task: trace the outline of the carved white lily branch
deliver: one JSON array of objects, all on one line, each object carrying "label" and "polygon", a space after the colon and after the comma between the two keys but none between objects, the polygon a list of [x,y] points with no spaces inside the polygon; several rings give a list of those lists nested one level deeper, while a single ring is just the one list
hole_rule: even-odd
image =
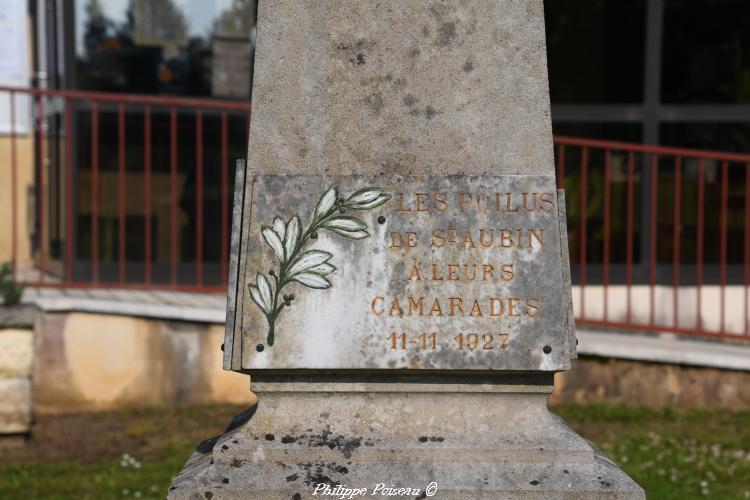
[{"label": "carved white lily branch", "polygon": [[271,347],[274,343],[274,329],[276,319],[284,307],[291,307],[295,294],[283,295],[279,301],[280,292],[288,284],[296,282],[313,289],[328,289],[331,285],[329,274],[337,269],[329,262],[333,256],[330,252],[319,250],[311,250],[301,253],[307,243],[318,238],[318,231],[324,229],[350,239],[359,240],[370,236],[365,222],[356,217],[346,214],[347,210],[370,210],[387,202],[392,197],[380,188],[368,187],[358,190],[347,198],[339,196],[337,186],[331,186],[321,197],[315,209],[311,222],[305,231],[301,232],[300,218],[296,214],[286,222],[280,217],[275,218],[271,226],[262,226],[261,231],[263,239],[272,250],[280,264],[278,272],[273,269],[268,272],[270,280],[262,273],[258,272],[256,276],[256,283],[248,285],[251,297],[264,314],[268,324],[267,344]]}]

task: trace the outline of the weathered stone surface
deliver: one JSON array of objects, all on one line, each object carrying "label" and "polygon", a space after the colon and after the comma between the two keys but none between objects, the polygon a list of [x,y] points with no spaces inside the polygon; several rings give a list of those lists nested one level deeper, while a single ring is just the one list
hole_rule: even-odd
[{"label": "weathered stone surface", "polygon": [[28,329],[0,329],[0,377],[31,376],[33,356],[33,331]]},{"label": "weathered stone surface", "polygon": [[353,385],[332,383],[316,386],[257,384],[260,402],[249,420],[215,440],[203,443],[171,486],[169,499],[188,499],[192,493],[213,498],[313,498],[313,490],[319,483],[369,489],[368,497],[377,483],[424,490],[432,481],[437,484],[436,498],[645,498],[643,490],[545,407],[550,386],[469,384],[456,391],[455,384],[433,384],[429,392],[415,389],[408,396],[391,384],[365,383]]},{"label": "weathered stone surface", "polygon": [[[242,358],[232,352],[233,363],[224,365],[232,369],[375,369],[562,370],[570,367],[570,283],[568,270],[563,270],[561,239],[566,227],[559,217],[554,177],[544,176],[399,176],[371,178],[356,176],[337,177],[264,175],[253,178],[249,222],[244,228],[240,251],[245,258],[239,274],[236,307],[234,332],[229,331],[224,345],[239,349],[231,334],[242,335]],[[335,271],[324,276],[331,288],[317,290],[292,281],[276,295],[293,293],[295,298],[272,322],[250,295],[247,285],[257,282],[260,271],[275,289],[273,273],[284,275],[278,257],[261,235],[278,216],[287,221],[296,216],[302,221],[301,232],[305,231],[321,197],[334,184],[343,197],[366,185],[381,188],[392,198],[373,210],[351,210],[335,217],[358,217],[371,235],[353,240],[323,228],[299,252],[327,252]],[[270,346],[267,335],[273,321],[275,342]]]},{"label": "weathered stone surface", "polygon": [[32,328],[43,316],[43,312],[36,306],[27,304],[21,304],[10,306],[0,306],[0,328]]},{"label": "weathered stone surface", "polygon": [[552,144],[542,0],[479,0],[448,2],[422,0],[384,2],[333,0],[324,2],[282,0],[259,3],[249,155],[249,168],[254,173],[296,173],[328,175],[367,174],[512,174],[551,175],[553,165]]},{"label": "weathered stone surface", "polygon": [[15,377],[11,378],[0,378],[0,433],[24,433],[30,430],[32,415],[31,382],[28,377]]}]

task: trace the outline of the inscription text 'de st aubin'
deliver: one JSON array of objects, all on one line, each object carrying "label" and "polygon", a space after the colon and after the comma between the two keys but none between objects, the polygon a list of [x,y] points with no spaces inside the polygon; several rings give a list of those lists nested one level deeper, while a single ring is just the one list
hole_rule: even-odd
[{"label": "inscription text 'de st aubin'", "polygon": [[[539,176],[431,177],[386,179],[260,176],[253,189],[252,216],[247,244],[251,255],[245,267],[245,283],[254,281],[255,271],[273,268],[272,253],[259,235],[277,214],[284,222],[297,215],[304,226],[323,192],[335,185],[342,198],[366,186],[376,186],[391,197],[372,210],[340,210],[366,223],[367,234],[353,240],[333,231],[318,230],[310,248],[328,254],[335,270],[325,277],[331,286],[323,290],[307,291],[301,286],[291,287],[295,301],[276,318],[276,341],[271,348],[247,350],[242,364],[248,368],[368,368],[550,370],[561,369],[567,352],[565,320],[566,292],[563,282],[558,201],[553,178]],[[266,325],[258,307],[245,296],[243,304],[243,340],[246,345],[263,344]]]}]

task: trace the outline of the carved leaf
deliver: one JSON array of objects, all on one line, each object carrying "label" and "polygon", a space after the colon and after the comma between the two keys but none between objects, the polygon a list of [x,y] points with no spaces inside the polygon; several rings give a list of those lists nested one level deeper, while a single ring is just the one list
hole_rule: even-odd
[{"label": "carved leaf", "polygon": [[365,230],[351,231],[335,228],[326,228],[340,235],[350,239],[358,240],[366,238],[370,236],[369,232]]},{"label": "carved leaf", "polygon": [[262,234],[264,239],[268,245],[272,248],[274,252],[277,256],[280,262],[284,262],[285,258],[284,247],[281,240],[276,232],[271,228],[267,226],[262,226]]},{"label": "carved leaf", "polygon": [[310,272],[318,274],[322,276],[326,276],[336,270],[334,266],[326,262],[313,267],[307,270]]},{"label": "carved leaf", "polygon": [[284,241],[286,232],[286,226],[283,220],[279,217],[275,217],[273,224],[273,228],[279,237],[280,241]]},{"label": "carved leaf", "polygon": [[325,289],[330,287],[331,283],[327,279],[320,275],[310,272],[304,272],[294,276],[293,279],[306,286],[310,288],[321,289]]},{"label": "carved leaf", "polygon": [[262,311],[267,314],[269,311],[267,310],[260,293],[259,288],[253,285],[249,285],[249,290],[251,297],[255,303],[259,306]]},{"label": "carved leaf", "polygon": [[299,219],[296,215],[291,218],[286,228],[286,238],[285,243],[286,255],[291,257],[299,240],[300,232],[300,223]]},{"label": "carved leaf", "polygon": [[315,219],[326,213],[332,208],[338,196],[337,189],[335,186],[332,186],[322,195],[315,210]]},{"label": "carved leaf", "polygon": [[291,276],[308,270],[313,267],[326,262],[332,258],[332,254],[328,252],[316,250],[309,251],[302,255],[291,267],[288,271],[288,275]]},{"label": "carved leaf", "polygon": [[348,216],[336,216],[327,220],[322,226],[328,229],[334,229],[351,232],[364,230],[368,227],[363,221],[357,218]]},{"label": "carved leaf", "polygon": [[354,193],[348,198],[347,203],[350,205],[360,205],[369,203],[377,199],[382,192],[382,189],[373,187],[367,187],[359,190]]},{"label": "carved leaf", "polygon": [[357,205],[353,205],[351,208],[358,210],[366,210],[370,209],[375,208],[383,204],[391,198],[391,195],[385,193],[381,193],[378,197],[373,200],[369,202]]},{"label": "carved leaf", "polygon": [[261,300],[262,300],[265,307],[265,312],[270,312],[273,306],[273,301],[270,287],[268,282],[264,275],[260,273],[257,273],[257,285],[260,295]]}]

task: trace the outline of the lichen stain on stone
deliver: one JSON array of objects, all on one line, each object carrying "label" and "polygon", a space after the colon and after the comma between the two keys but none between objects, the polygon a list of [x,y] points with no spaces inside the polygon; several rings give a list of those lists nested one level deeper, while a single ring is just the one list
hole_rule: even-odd
[{"label": "lichen stain on stone", "polygon": [[299,475],[297,474],[292,474],[288,476],[287,475],[286,480],[287,482],[291,482],[296,481],[299,479]]},{"label": "lichen stain on stone", "polygon": [[473,63],[469,60],[467,60],[464,64],[462,68],[464,72],[469,73],[472,71],[473,71],[474,67]]},{"label": "lichen stain on stone", "polygon": [[437,113],[437,112],[434,107],[427,105],[424,110],[424,115],[428,120],[432,120]]},{"label": "lichen stain on stone", "polygon": [[421,51],[417,48],[415,48],[409,52],[409,56],[410,58],[414,58],[418,57],[421,53]]},{"label": "lichen stain on stone", "polygon": [[241,459],[235,458],[234,457],[230,463],[230,466],[236,468],[242,467],[244,463]]},{"label": "lichen stain on stone", "polygon": [[360,52],[358,53],[357,53],[355,57],[351,58],[350,61],[354,66],[359,67],[364,66],[366,63],[366,59],[364,53]]},{"label": "lichen stain on stone", "polygon": [[372,113],[376,115],[379,115],[384,107],[384,103],[383,98],[381,93],[374,93],[366,98],[365,100]]},{"label": "lichen stain on stone", "polygon": [[412,106],[418,102],[418,99],[414,96],[410,94],[407,94],[403,99],[403,103],[407,106],[411,107]]},{"label": "lichen stain on stone", "polygon": [[449,45],[453,42],[457,35],[456,28],[456,23],[454,21],[442,23],[438,29],[437,37],[435,43],[438,46],[444,47]]}]

